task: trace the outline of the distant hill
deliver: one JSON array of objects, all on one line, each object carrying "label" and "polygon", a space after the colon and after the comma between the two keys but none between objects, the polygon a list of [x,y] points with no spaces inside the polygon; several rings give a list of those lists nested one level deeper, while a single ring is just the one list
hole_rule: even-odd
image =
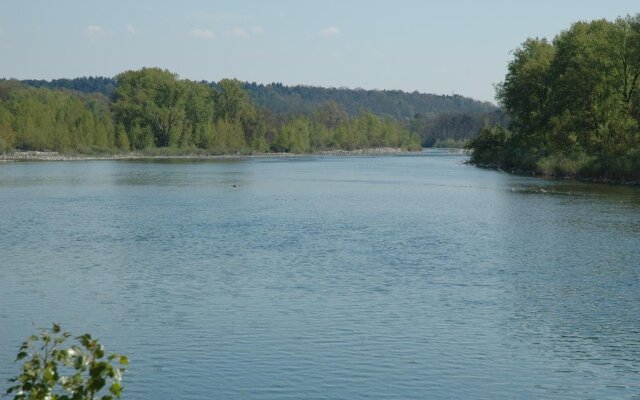
[{"label": "distant hill", "polygon": [[417,114],[464,113],[489,113],[497,110],[496,106],[487,102],[482,102],[458,95],[438,95],[415,92],[410,93],[397,90],[373,90],[338,88],[328,88],[308,86],[288,86],[278,83],[267,84],[245,83],[244,87],[258,105],[270,109],[274,114],[285,113],[296,113],[305,114],[311,112],[326,101],[334,101],[343,107],[348,114],[353,115],[359,114],[364,110],[370,111],[377,115],[391,117],[398,120],[413,118]]},{"label": "distant hill", "polygon": [[24,84],[33,87],[43,87],[51,89],[65,89],[72,90],[84,93],[101,93],[107,97],[111,97],[117,85],[116,79],[105,77],[91,77],[85,77],[70,79],[55,79],[50,81],[44,80],[37,80],[29,79],[20,81]]}]

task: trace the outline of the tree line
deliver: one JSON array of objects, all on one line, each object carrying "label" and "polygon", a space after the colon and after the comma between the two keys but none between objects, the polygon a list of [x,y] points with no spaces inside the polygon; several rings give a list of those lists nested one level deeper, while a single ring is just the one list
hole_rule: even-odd
[{"label": "tree line", "polygon": [[349,115],[357,115],[363,110],[368,110],[377,115],[386,116],[399,120],[411,119],[417,114],[464,113],[491,112],[497,109],[493,104],[479,101],[459,95],[441,95],[395,90],[373,90],[341,88],[326,88],[300,85],[294,86],[288,86],[278,83],[265,84],[249,83],[244,83],[244,87],[257,104],[268,108],[277,114],[302,113],[307,114],[326,101],[334,101],[342,105]]},{"label": "tree line", "polygon": [[336,102],[326,101],[307,114],[276,115],[267,109],[256,105],[239,81],[226,79],[214,85],[182,79],[172,72],[156,68],[144,68],[139,70],[123,72],[114,78],[113,92],[108,96],[99,92],[85,92],[63,88],[37,87],[12,80],[0,81],[0,151],[8,151],[12,149],[91,153],[116,150],[125,151],[155,148],[169,148],[218,154],[277,151],[301,153],[337,149],[349,150],[379,147],[392,147],[416,150],[420,148],[420,139],[397,121],[365,111],[351,116]]},{"label": "tree line", "polygon": [[[338,88],[327,88],[308,86],[289,86],[278,83],[262,84],[243,82],[242,87],[255,106],[268,111],[274,119],[281,120],[301,116],[312,118],[318,109],[327,103],[334,102],[351,117],[358,117],[366,111],[385,119],[393,119],[407,129],[412,134],[420,136],[420,141],[423,147],[438,146],[445,142],[461,144],[466,140],[475,136],[487,120],[491,126],[506,121],[504,114],[494,105],[458,95],[438,95],[415,92],[410,93],[397,90],[373,90]],[[118,85],[117,78],[93,77],[84,77],[75,79],[33,80],[20,81],[25,85],[39,88],[66,89],[89,94],[99,93],[109,98],[113,98]],[[198,83],[209,86],[218,92],[222,90],[223,82],[209,82],[204,81]]]},{"label": "tree line", "polygon": [[577,175],[601,179],[640,180],[640,15],[621,17],[614,21],[600,20],[576,23],[555,37],[551,42],[543,38],[527,39],[515,52],[504,81],[497,88],[497,98],[510,119],[508,129],[501,126],[483,128],[470,145],[473,152],[471,159],[475,163],[561,175]]},{"label": "tree line", "polygon": [[[300,114],[310,115],[320,106],[329,101],[334,101],[342,106],[350,116],[358,115],[365,109],[377,115],[391,117],[399,121],[413,118],[416,115],[438,115],[444,113],[454,114],[491,113],[497,110],[496,106],[488,102],[483,102],[459,95],[440,95],[416,92],[406,92],[398,90],[373,90],[342,88],[328,88],[300,85],[290,86],[279,83],[262,84],[242,82],[243,88],[258,107],[267,108],[275,115]],[[28,79],[20,82],[28,86],[55,89],[67,89],[87,93],[99,93],[112,98],[118,83],[116,78],[90,76],[81,78],[44,80]],[[221,83],[202,81],[202,83],[218,89]]]},{"label": "tree line", "polygon": [[409,131],[420,136],[422,147],[464,147],[467,141],[475,137],[481,128],[486,126],[491,127],[498,125],[504,125],[508,123],[508,118],[502,110],[497,110],[490,112],[469,112],[465,113],[455,112],[431,113],[427,114],[417,114],[407,122]]}]

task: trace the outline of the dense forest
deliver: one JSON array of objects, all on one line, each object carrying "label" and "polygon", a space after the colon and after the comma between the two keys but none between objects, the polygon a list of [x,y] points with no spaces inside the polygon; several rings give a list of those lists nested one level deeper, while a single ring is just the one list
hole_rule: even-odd
[{"label": "dense forest", "polygon": [[[419,136],[423,147],[450,145],[459,146],[466,140],[475,136],[487,121],[490,126],[507,123],[504,114],[491,103],[483,102],[457,95],[437,95],[414,92],[410,93],[391,90],[373,90],[338,88],[326,88],[307,86],[286,86],[278,83],[266,84],[246,83],[241,85],[257,108],[268,111],[272,118],[280,121],[301,116],[311,119],[318,110],[327,104],[335,104],[350,117],[357,117],[367,111],[386,120],[394,120],[414,134]],[[117,78],[91,77],[85,78],[45,80],[26,80],[20,81],[25,85],[38,88],[65,89],[91,94],[99,93],[109,98],[114,97],[118,83]],[[198,82],[217,91],[222,91],[222,82]]]},{"label": "dense forest", "polygon": [[50,81],[29,79],[20,81],[25,85],[38,88],[61,89],[66,89],[80,92],[88,94],[99,93],[107,97],[112,97],[114,93],[117,83],[116,78],[100,77],[91,77],[86,77],[70,79],[54,79]]},{"label": "dense forest", "polygon": [[634,17],[629,16],[612,21],[602,20],[576,23],[555,37],[551,43],[545,39],[528,39],[515,52],[504,81],[497,88],[497,98],[510,119],[508,129],[501,126],[483,128],[477,138],[471,142],[472,156],[471,161],[478,164],[567,176],[579,176],[599,179],[640,180],[640,14]]},{"label": "dense forest", "polygon": [[382,117],[393,118],[407,128],[412,133],[420,136],[422,146],[426,147],[451,145],[460,146],[466,140],[476,136],[477,132],[486,124],[493,126],[507,121],[505,115],[491,103],[478,101],[458,95],[437,95],[414,92],[410,93],[394,90],[373,90],[300,86],[285,86],[281,84],[271,84],[265,85],[245,82],[244,87],[257,104],[267,108],[276,115],[300,114],[307,115],[323,103],[329,101],[337,102],[351,116],[358,115],[365,110]]},{"label": "dense forest", "polygon": [[508,119],[502,110],[496,110],[491,112],[470,112],[466,113],[454,112],[446,112],[434,114],[417,114],[412,118],[406,121],[408,126],[409,131],[419,136],[423,147],[456,147],[460,148],[464,146],[468,140],[474,138],[481,129],[486,126],[491,127],[499,125],[505,126],[508,122]]},{"label": "dense forest", "polygon": [[[380,116],[387,116],[399,120],[409,119],[417,115],[448,113],[457,114],[480,113],[489,113],[498,110],[493,104],[476,100],[458,95],[438,95],[415,92],[409,93],[397,90],[373,90],[338,88],[326,88],[310,86],[287,86],[279,83],[263,84],[245,82],[241,84],[249,96],[257,106],[268,109],[275,115],[302,114],[307,115],[312,113],[320,106],[329,101],[333,101],[341,105],[349,115],[354,116],[366,110]],[[118,82],[116,78],[98,77],[91,76],[71,79],[37,80],[30,79],[20,81],[25,85],[39,88],[43,87],[53,89],[67,89],[87,93],[100,93],[107,97],[112,97],[116,89]],[[204,81],[200,82],[216,89],[220,89],[220,82],[209,82]]]},{"label": "dense forest", "polygon": [[415,92],[409,93],[397,90],[373,90],[338,88],[327,88],[308,86],[287,86],[276,83],[266,85],[253,83],[245,83],[244,87],[258,105],[268,108],[276,114],[307,114],[326,101],[334,101],[344,107],[348,114],[357,115],[363,110],[367,110],[377,115],[393,117],[398,120],[411,118],[416,114],[452,113],[491,112],[496,110],[495,106],[490,103],[482,102],[458,95],[438,95]]},{"label": "dense forest", "polygon": [[[89,78],[82,81],[53,81],[60,86],[31,84],[10,80],[0,81],[0,151],[23,150],[49,150],[86,153],[151,149],[169,149],[210,154],[246,153],[271,151],[300,153],[337,149],[351,150],[369,148],[391,147],[412,150],[420,150],[420,140],[396,120],[364,111],[356,115],[349,115],[338,103],[331,101],[323,102],[307,114],[277,116],[265,108],[257,106],[245,90],[241,82],[225,79],[213,85],[181,79],[171,72],[156,68],[144,68],[137,71],[123,72],[110,81],[99,78]],[[80,82],[94,89],[81,90]]]}]

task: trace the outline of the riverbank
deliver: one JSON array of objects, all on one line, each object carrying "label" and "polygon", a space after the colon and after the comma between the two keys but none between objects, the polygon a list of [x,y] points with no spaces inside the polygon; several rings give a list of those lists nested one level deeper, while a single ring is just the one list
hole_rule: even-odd
[{"label": "riverbank", "polygon": [[417,151],[410,151],[402,149],[385,147],[386,148],[376,148],[352,150],[330,150],[311,153],[272,153],[226,154],[222,155],[201,153],[174,153],[153,151],[147,152],[135,152],[91,155],[85,154],[69,154],[47,151],[16,151],[12,153],[0,154],[0,161],[10,162],[13,161],[76,161],[99,160],[125,160],[148,159],[232,159],[255,158],[282,157],[334,156],[375,156],[409,154],[413,154]]}]

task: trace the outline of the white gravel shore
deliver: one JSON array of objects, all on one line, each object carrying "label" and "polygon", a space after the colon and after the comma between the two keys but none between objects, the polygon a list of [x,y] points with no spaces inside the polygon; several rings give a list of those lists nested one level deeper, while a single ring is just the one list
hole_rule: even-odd
[{"label": "white gravel shore", "polygon": [[121,160],[144,159],[218,159],[251,158],[286,157],[329,156],[359,156],[382,155],[410,154],[416,152],[412,152],[397,148],[373,148],[348,151],[346,150],[337,150],[323,151],[305,154],[283,153],[265,153],[241,154],[219,155],[186,154],[182,155],[152,155],[136,152],[101,155],[63,154],[57,152],[47,151],[16,151],[12,153],[0,154],[0,161],[73,161],[96,160]]}]

